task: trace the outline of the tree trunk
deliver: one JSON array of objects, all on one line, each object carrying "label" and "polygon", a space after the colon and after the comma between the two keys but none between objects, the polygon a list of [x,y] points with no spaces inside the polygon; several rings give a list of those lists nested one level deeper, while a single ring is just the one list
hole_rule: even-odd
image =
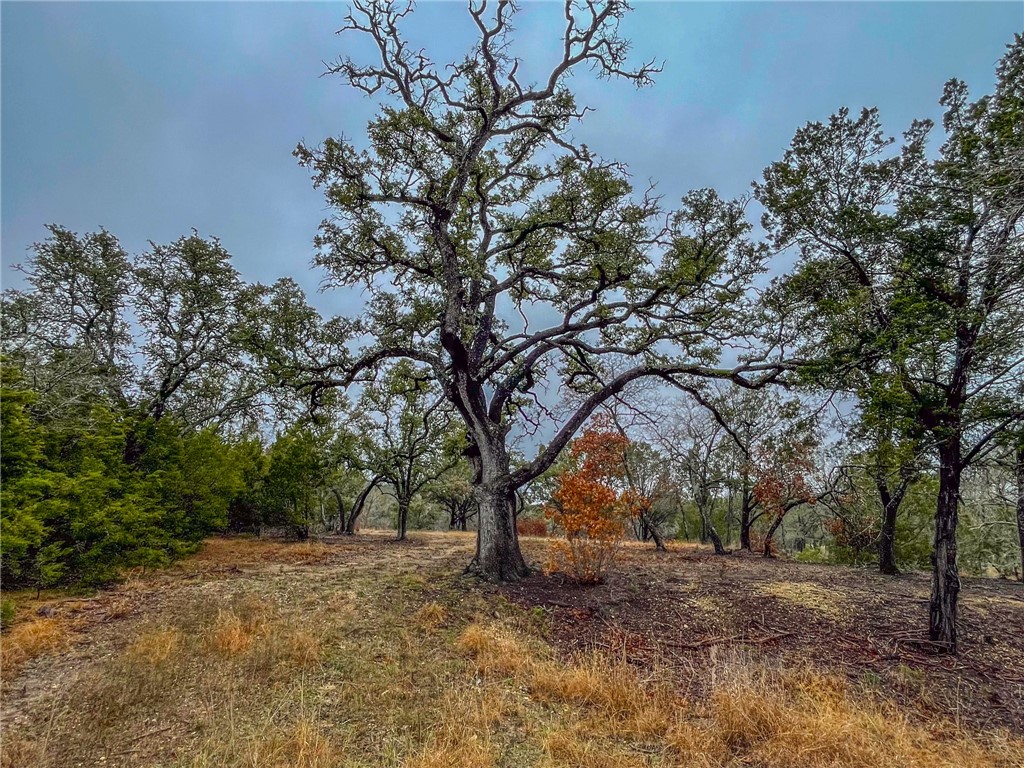
[{"label": "tree trunk", "polygon": [[657,551],[666,551],[666,549],[663,538],[660,533],[656,524],[650,521],[646,511],[641,511],[639,519],[642,541],[654,540]]},{"label": "tree trunk", "polygon": [[746,478],[744,478],[744,484],[741,499],[740,540],[740,546],[741,550],[752,551],[751,539],[752,515],[752,494],[747,484]]},{"label": "tree trunk", "polygon": [[763,552],[762,553],[764,557],[768,558],[772,557],[771,547],[776,533],[779,528],[782,524],[785,516],[780,513],[770,527],[765,536]]},{"label": "tree trunk", "polygon": [[716,555],[723,555],[728,554],[716,529],[712,521],[708,503],[704,501],[698,505],[702,523],[702,530],[711,541]]},{"label": "tree trunk", "polygon": [[397,540],[402,541],[406,539],[407,528],[410,503],[410,499],[404,494],[400,494],[398,500]]},{"label": "tree trunk", "polygon": [[345,526],[345,533],[348,535],[355,535],[356,531],[356,525],[358,518],[361,514],[369,495],[373,489],[381,481],[381,477],[374,477],[362,491],[354,503]]},{"label": "tree trunk", "polygon": [[884,574],[895,575],[899,573],[895,555],[895,537],[896,521],[900,500],[889,493],[884,484],[879,483],[878,488],[883,506],[883,515],[878,545],[879,565],[880,572]]},{"label": "tree trunk", "polygon": [[515,581],[528,575],[529,571],[520,549],[514,518],[514,494],[506,486],[482,484],[476,487],[475,492],[479,505],[479,517],[476,558],[469,568],[489,580],[497,582]]},{"label": "tree trunk", "polygon": [[1018,448],[1016,454],[1015,468],[1016,472],[1017,494],[1016,511],[1018,534],[1018,539],[1021,551],[1021,567],[1018,576],[1020,581],[1024,582],[1024,442]]},{"label": "tree trunk", "polygon": [[338,489],[332,487],[331,490],[336,499],[338,507],[338,512],[336,532],[340,534],[346,531],[346,516],[343,496]]},{"label": "tree trunk", "polygon": [[651,538],[654,540],[657,551],[667,551],[663,538],[658,530],[657,525],[650,525],[648,528]]},{"label": "tree trunk", "polygon": [[933,579],[930,612],[929,634],[932,641],[943,644],[951,653],[957,653],[957,607],[960,585],[957,562],[957,540],[956,533],[960,495],[961,471],[961,454],[959,436],[954,436],[939,447],[940,470],[939,493],[936,507],[934,549],[932,556],[933,566]]},{"label": "tree trunk", "polygon": [[727,500],[726,523],[726,536],[725,541],[727,545],[732,543],[734,514],[733,495],[732,483],[730,482],[727,487]]}]

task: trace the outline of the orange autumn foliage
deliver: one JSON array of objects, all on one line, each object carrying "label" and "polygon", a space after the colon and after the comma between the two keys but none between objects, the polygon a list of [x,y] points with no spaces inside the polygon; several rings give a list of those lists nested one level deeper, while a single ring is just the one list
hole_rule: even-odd
[{"label": "orange autumn foliage", "polygon": [[625,535],[629,520],[637,516],[648,500],[622,487],[629,439],[600,420],[573,442],[569,453],[576,466],[562,473],[550,502],[545,508],[545,515],[564,536],[551,544],[548,570],[564,572],[580,583],[598,583],[611,566]]}]

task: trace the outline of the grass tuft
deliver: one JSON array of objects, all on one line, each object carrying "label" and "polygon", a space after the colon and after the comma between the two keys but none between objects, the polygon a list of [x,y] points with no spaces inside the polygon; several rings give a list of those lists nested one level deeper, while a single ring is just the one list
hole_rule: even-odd
[{"label": "grass tuft", "polygon": [[9,679],[15,675],[25,663],[64,644],[71,636],[66,622],[57,618],[45,617],[16,623],[7,631],[0,635],[0,670],[4,679]]},{"label": "grass tuft", "polygon": [[510,677],[523,670],[533,662],[528,646],[496,627],[484,627],[475,623],[467,627],[459,637],[456,643],[456,647],[473,658],[478,672],[485,676]]},{"label": "grass tuft", "polygon": [[447,611],[443,606],[435,602],[430,602],[421,607],[414,615],[413,619],[417,626],[427,631],[432,631],[443,625],[447,618]]},{"label": "grass tuft", "polygon": [[126,651],[127,657],[141,663],[152,664],[161,664],[166,662],[178,653],[182,646],[183,635],[179,629],[172,627],[162,627],[142,634],[131,643]]}]

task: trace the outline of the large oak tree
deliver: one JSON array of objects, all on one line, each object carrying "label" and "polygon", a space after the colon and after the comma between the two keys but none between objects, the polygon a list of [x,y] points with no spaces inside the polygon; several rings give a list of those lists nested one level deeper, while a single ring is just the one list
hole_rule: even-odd
[{"label": "large oak tree", "polygon": [[[513,507],[515,491],[546,470],[578,429],[601,403],[644,376],[772,376],[778,369],[747,357],[728,370],[719,367],[721,342],[743,334],[740,318],[751,276],[762,269],[763,252],[748,241],[742,203],[723,200],[709,190],[689,194],[678,212],[667,216],[652,193],[635,195],[623,164],[606,161],[574,139],[569,128],[586,114],[567,84],[577,69],[645,86],[657,68],[627,65],[628,44],[618,29],[629,7],[622,1],[564,3],[561,55],[539,82],[525,82],[510,37],[516,5],[504,1],[472,3],[468,12],[478,38],[463,60],[440,66],[407,42],[401,30],[413,5],[355,1],[343,32],[369,39],[379,56],[369,64],[343,58],[329,72],[383,103],[369,127],[365,150],[347,137],[328,138],[317,147],[301,143],[295,154],[324,191],[331,214],[319,228],[317,263],[326,270],[328,287],[360,288],[369,301],[362,316],[330,320],[314,340],[293,338],[274,325],[274,307],[285,312],[285,325],[309,331],[309,310],[293,295],[285,302],[268,297],[267,359],[280,376],[317,398],[329,389],[349,386],[388,358],[407,358],[428,367],[466,425],[480,517],[476,567],[488,579],[514,579],[528,573],[515,533]],[[511,439],[541,425],[552,435],[545,447],[520,466],[510,462]],[[549,410],[540,390],[552,384],[586,394],[559,419]]]}]

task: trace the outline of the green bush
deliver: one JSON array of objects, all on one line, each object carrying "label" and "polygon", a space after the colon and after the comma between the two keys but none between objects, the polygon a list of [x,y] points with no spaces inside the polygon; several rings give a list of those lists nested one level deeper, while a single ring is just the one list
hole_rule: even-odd
[{"label": "green bush", "polygon": [[16,606],[14,601],[10,599],[3,599],[0,603],[0,629],[5,630],[10,627],[14,620],[16,611]]},{"label": "green bush", "polygon": [[242,492],[246,458],[253,453],[241,451],[211,430],[189,431],[168,416],[159,421],[137,420],[97,406],[85,426],[49,423],[32,416],[33,397],[5,367],[3,387],[0,392],[3,487],[0,491],[0,575],[6,585],[44,588],[70,583],[95,586],[114,581],[127,569],[158,567],[192,551],[202,538],[226,527],[231,501]]}]

